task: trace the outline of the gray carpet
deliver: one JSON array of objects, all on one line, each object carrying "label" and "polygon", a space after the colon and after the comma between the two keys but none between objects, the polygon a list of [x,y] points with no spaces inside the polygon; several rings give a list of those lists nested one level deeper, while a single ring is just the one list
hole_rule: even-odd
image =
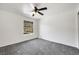
[{"label": "gray carpet", "polygon": [[0,55],[79,55],[79,50],[76,48],[75,48],[68,46],[60,44],[54,42],[50,42],[42,39],[36,39],[28,41],[27,41],[20,43],[15,44],[3,47],[0,48]]}]

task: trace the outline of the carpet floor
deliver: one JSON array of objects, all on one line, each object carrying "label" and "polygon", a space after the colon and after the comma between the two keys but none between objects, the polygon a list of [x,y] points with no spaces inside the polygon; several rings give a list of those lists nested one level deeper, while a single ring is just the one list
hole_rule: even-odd
[{"label": "carpet floor", "polygon": [[9,45],[4,47],[0,47],[0,55],[79,55],[79,50],[76,48],[68,46],[61,44],[53,42],[47,41],[48,40],[38,39],[34,39],[32,40],[23,42],[15,44]]}]

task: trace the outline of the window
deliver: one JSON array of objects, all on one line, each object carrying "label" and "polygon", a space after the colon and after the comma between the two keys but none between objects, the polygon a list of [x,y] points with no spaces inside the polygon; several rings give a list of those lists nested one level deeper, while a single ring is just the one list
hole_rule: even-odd
[{"label": "window", "polygon": [[33,32],[33,22],[32,21],[28,21],[24,20],[24,34],[34,33]]}]

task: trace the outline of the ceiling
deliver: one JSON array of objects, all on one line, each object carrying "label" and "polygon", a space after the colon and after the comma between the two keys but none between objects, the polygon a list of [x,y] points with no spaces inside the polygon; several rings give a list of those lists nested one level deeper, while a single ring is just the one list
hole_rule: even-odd
[{"label": "ceiling", "polygon": [[[31,3],[0,3],[0,9],[8,11],[17,13],[27,17],[35,18],[39,18],[43,17],[47,15],[47,16],[53,14],[57,14],[65,11],[66,10],[70,10],[74,8],[79,4],[75,3],[35,3],[37,4]],[[32,15],[31,11],[33,10],[32,5],[32,4],[37,6],[39,8],[43,7],[47,7],[49,9],[45,11],[42,11],[43,14],[44,12],[44,16],[39,15],[39,14],[34,17],[30,16]]]}]

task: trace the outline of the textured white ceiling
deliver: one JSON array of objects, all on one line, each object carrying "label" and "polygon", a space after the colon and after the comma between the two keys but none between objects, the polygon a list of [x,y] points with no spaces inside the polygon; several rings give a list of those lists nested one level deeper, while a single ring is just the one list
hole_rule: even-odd
[{"label": "textured white ceiling", "polygon": [[[49,15],[56,14],[62,12],[64,12],[66,10],[70,10],[74,8],[74,6],[75,8],[77,4],[75,3],[76,4],[70,3],[62,3],[64,4],[56,3],[42,3],[44,4],[40,3],[36,4],[33,3],[33,5],[35,5],[39,7],[37,8],[46,7],[49,9],[45,11],[42,11],[43,14],[44,12],[44,16],[40,16],[39,14],[34,17],[36,18],[45,17],[45,15]],[[32,5],[32,3],[0,3],[0,9],[12,12],[18,13],[24,16],[31,17],[32,17],[31,14],[32,14],[31,11],[33,10]],[[64,8],[65,8],[65,9],[64,10]]]}]

